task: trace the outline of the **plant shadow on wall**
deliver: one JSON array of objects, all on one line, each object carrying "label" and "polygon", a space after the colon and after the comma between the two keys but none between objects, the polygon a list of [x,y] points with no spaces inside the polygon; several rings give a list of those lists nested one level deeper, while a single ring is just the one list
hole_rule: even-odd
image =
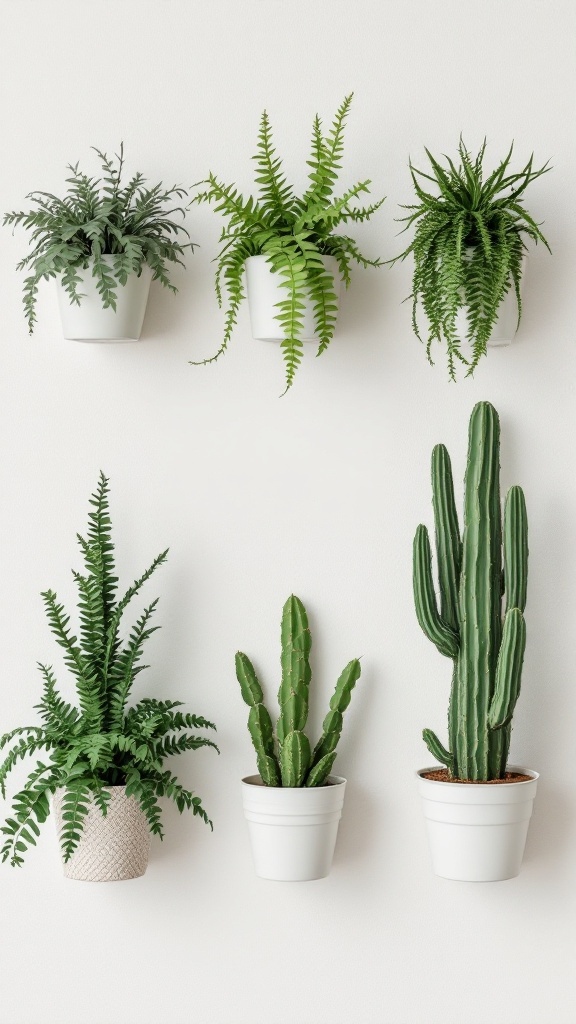
[{"label": "plant shadow on wall", "polygon": [[[525,237],[536,243],[540,241],[550,250],[539,226],[523,205],[523,194],[530,184],[551,169],[547,163],[535,170],[532,155],[520,172],[509,171],[514,146],[491,174],[484,175],[485,140],[476,157],[472,157],[461,138],[458,150],[460,164],[456,164],[446,155],[444,166],[426,149],[432,173],[425,173],[409,163],[417,204],[403,206],[407,211],[405,231],[415,226],[414,240],[391,264],[413,255],[412,325],[416,337],[425,344],[428,360],[432,363],[432,345],[436,343],[445,343],[450,380],[456,380],[457,363],[466,366],[466,376],[472,375],[489,344],[509,344],[519,325],[522,313],[521,286],[527,248]],[[425,342],[418,320],[418,306],[421,305],[427,322]]]},{"label": "plant shadow on wall", "polygon": [[121,143],[119,154],[112,158],[95,148],[101,163],[101,178],[90,177],[80,170],[78,164],[68,166],[67,191],[63,199],[44,191],[33,191],[27,197],[33,205],[31,210],[5,213],[4,225],[21,226],[30,233],[31,251],[19,262],[17,269],[29,272],[24,282],[24,310],[30,334],[35,328],[38,287],[42,280],[56,279],[65,337],[84,341],[136,340],[140,334],[151,280],[156,280],[173,293],[177,290],[170,278],[170,265],[182,265],[186,249],[194,249],[193,242],[180,240],[182,235],[189,239],[187,228],[172,218],[184,217],[186,210],[181,204],[189,193],[179,185],[166,189],[161,182],[149,188],[140,171],[124,182],[124,149]]},{"label": "plant shadow on wall", "polygon": [[208,186],[191,201],[210,204],[228,220],[220,238],[222,247],[218,256],[215,286],[219,306],[225,305],[224,337],[217,354],[192,365],[204,365],[216,361],[226,350],[236,322],[239,307],[244,298],[244,277],[246,273],[253,336],[260,340],[280,340],[285,366],[286,391],[291,387],[303,354],[303,341],[318,341],[317,355],[324,353],[332,340],[337,318],[340,282],[349,287],[353,261],[364,268],[381,266],[381,260],[364,257],[351,235],[334,233],[340,225],[368,220],[382,205],[383,199],[365,208],[355,205],[361,195],[369,192],[370,179],[357,182],[337,198],[334,193],[343,155],[345,122],[353,99],[351,94],[343,102],[329,131],[324,135],[319,115],[314,118],[309,166],[309,187],[302,196],[296,196],[286,177],[273,145],[270,123],[266,111],[262,115],[256,155],[258,198],[244,199],[235,186],[223,184],[212,172],[202,184]]},{"label": "plant shadow on wall", "polygon": [[3,828],[2,860],[19,867],[29,846],[34,846],[50,810],[49,797],[53,797],[65,873],[70,877],[96,881],[135,877],[146,870],[150,834],[163,838],[160,797],[170,798],[181,813],[187,809],[212,827],[199,797],[183,786],[163,765],[167,758],[206,746],[219,750],[212,740],[187,730],[216,729],[207,719],[181,711],[182,702],[145,698],[132,705],[128,704],[136,678],[148,666],[140,664],[145,643],[158,627],[150,624],[159,600],[153,600],[141,613],[125,641],[120,634],[124,613],[159,566],[166,561],[168,551],[161,552],[122,597],[118,598],[107,481],[102,473],[92,499],[87,535],[78,537],[86,572],[72,572],[79,592],[79,639],[71,632],[70,618],[51,589],[42,594],[49,624],[75,682],[78,705],[70,705],[60,696],[52,666],[38,664],[43,680],[42,700],[37,707],[42,723],[12,730],[0,738],[0,748],[9,750],[0,768],[0,785],[3,797],[8,773],[26,756],[40,755],[36,766],[14,798],[12,812]]}]

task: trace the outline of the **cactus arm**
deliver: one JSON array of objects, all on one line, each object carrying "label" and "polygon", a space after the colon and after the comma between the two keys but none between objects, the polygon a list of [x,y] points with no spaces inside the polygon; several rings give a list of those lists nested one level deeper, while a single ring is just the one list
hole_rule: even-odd
[{"label": "cactus arm", "polygon": [[441,654],[447,657],[456,658],[458,654],[459,644],[457,635],[443,620],[438,611],[432,575],[430,542],[428,532],[425,526],[419,525],[415,533],[413,552],[413,581],[415,608],[419,624],[426,635],[435,645]]},{"label": "cactus arm", "polygon": [[275,753],[275,748],[272,724],[269,714],[263,702],[263,693],[252,664],[245,654],[239,651],[236,655],[236,672],[244,700],[250,707],[248,722],[248,728],[256,752],[258,770],[265,785],[274,786],[281,786],[281,773]]},{"label": "cactus arm", "polygon": [[526,604],[528,565],[528,530],[526,504],[524,494],[521,488],[513,485],[508,492],[505,505],[504,520],[504,579],[506,598],[506,610],[517,608],[523,612]]},{"label": "cactus arm", "polygon": [[343,714],[349,705],[351,698],[352,691],[361,673],[361,667],[358,659],[352,659],[344,669],[338,679],[334,693],[330,701],[330,709],[324,720],[322,734],[314,749],[312,757],[312,769],[327,755],[335,750],[340,738],[343,722]]},{"label": "cactus arm", "polygon": [[280,752],[280,768],[283,787],[297,788],[302,786],[310,765],[311,754],[309,741],[305,733],[296,730],[288,733],[281,745]]},{"label": "cactus arm", "polygon": [[244,701],[251,707],[263,701],[263,692],[250,659],[243,652],[237,652],[235,659],[236,674]]},{"label": "cactus arm", "polygon": [[499,730],[510,723],[520,691],[522,667],[526,643],[526,627],[522,612],[517,608],[511,608],[505,616],[502,640],[497,665],[495,691],[489,708],[488,724],[490,729]]},{"label": "cactus arm", "polygon": [[458,636],[459,627],[458,612],[458,592],[461,568],[462,548],[458,519],[455,504],[453,481],[450,458],[445,445],[435,445],[432,454],[432,487],[439,588],[440,596],[440,617]]},{"label": "cactus arm", "polygon": [[443,763],[451,773],[454,765],[454,759],[452,754],[446,749],[432,730],[428,729],[424,729],[422,734],[424,741],[430,752],[438,761]]},{"label": "cactus arm", "polygon": [[309,658],[311,647],[311,638],[306,611],[301,601],[293,595],[286,602],[283,609],[281,628],[281,664],[282,674],[278,697],[280,715],[277,726],[278,739],[281,745],[290,732],[303,730],[306,724],[308,713],[309,688],[311,677]]},{"label": "cactus arm", "polygon": [[336,757],[336,750],[324,755],[311,769],[304,785],[309,788],[323,785],[329,776]]}]

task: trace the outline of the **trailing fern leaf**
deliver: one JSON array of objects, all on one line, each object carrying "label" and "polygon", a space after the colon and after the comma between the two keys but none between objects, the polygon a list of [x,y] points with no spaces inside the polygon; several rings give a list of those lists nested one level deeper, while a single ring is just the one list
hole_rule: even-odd
[{"label": "trailing fern leaf", "polygon": [[[432,173],[419,170],[410,162],[410,171],[418,203],[402,207],[409,212],[402,220],[406,231],[415,225],[414,241],[392,263],[413,255],[412,326],[418,340],[425,341],[427,358],[432,363],[432,347],[435,342],[446,344],[449,378],[455,381],[458,363],[467,366],[467,377],[473,373],[483,355],[497,320],[501,303],[511,289],[515,293],[519,325],[522,311],[520,295],[523,256],[527,249],[525,238],[549,246],[538,225],[521,204],[520,199],[529,184],[551,169],[548,163],[537,169],[533,168],[533,155],[519,172],[509,171],[514,146],[491,174],[485,178],[483,165],[486,140],[473,158],[460,138],[458,166],[447,156],[443,165],[426,149]],[[466,340],[471,349],[469,357],[462,352],[457,320],[461,309],[466,309]],[[419,305],[427,318],[427,334],[424,340],[418,321]]]},{"label": "trailing fern leaf", "polygon": [[228,346],[244,296],[243,274],[246,258],[257,255],[265,256],[286,292],[286,298],[279,303],[277,317],[283,336],[281,345],[285,365],[286,391],[290,388],[303,355],[302,332],[305,300],[312,299],[316,334],[319,340],[317,355],[325,351],[333,337],[337,310],[337,284],[325,269],[322,256],[336,257],[343,282],[348,287],[352,261],[364,267],[381,265],[381,260],[364,258],[351,237],[334,233],[341,223],[366,221],[380,208],[383,199],[367,207],[354,205],[361,193],[369,192],[370,180],[359,182],[335,198],[333,193],[342,163],[345,124],[352,101],[351,94],[343,101],[328,132],[324,134],[319,116],[314,118],[309,166],[309,187],[302,196],[297,196],[287,180],[281,159],[276,155],[267,111],[262,114],[255,157],[258,197],[245,199],[234,185],[225,185],[211,172],[192,202],[211,204],[228,221],[220,236],[222,247],[217,258],[215,285],[218,304],[225,307],[224,335],[220,347],[214,355],[192,365],[215,362]]},{"label": "trailing fern leaf", "polygon": [[118,601],[113,539],[108,503],[109,483],[102,473],[91,502],[87,535],[77,537],[84,562],[84,573],[73,572],[79,593],[80,637],[73,635],[68,614],[51,589],[43,594],[49,625],[59,645],[64,649],[64,659],[75,680],[78,706],[69,705],[60,695],[53,668],[39,663],[43,684],[42,698],[37,707],[42,724],[16,728],[0,737],[0,749],[5,751],[0,768],[0,791],[5,797],[6,778],[20,760],[47,751],[48,761],[40,761],[13,800],[12,811],[1,830],[4,837],[0,857],[19,867],[29,846],[35,845],[40,826],[49,814],[49,796],[59,788],[64,789],[61,847],[65,861],[71,857],[81,839],[84,821],[92,803],[105,816],[112,786],[124,786],[134,795],[145,815],[151,832],[162,837],[160,797],[172,798],[180,811],[188,810],[212,825],[198,797],[184,788],[162,766],[166,758],[208,746],[218,750],[214,742],[197,731],[216,728],[205,718],[177,710],[182,702],[144,698],[130,708],[128,702],[135,679],[146,666],[139,664],[147,638],[159,627],[149,625],[157,605],[156,599],[143,611],[125,640],[119,635],[123,614],[157,567],[167,560],[167,550],[161,553]]},{"label": "trailing fern leaf", "polygon": [[68,165],[67,192],[63,199],[42,191],[30,192],[27,197],[33,204],[32,210],[5,213],[4,225],[21,226],[31,233],[31,251],[19,263],[17,269],[30,271],[24,282],[24,310],[30,334],[35,326],[38,285],[41,280],[59,276],[70,301],[78,306],[82,300],[80,270],[90,267],[104,308],[116,309],[118,288],[125,284],[130,274],[140,274],[144,265],[150,266],[154,278],[175,293],[176,289],[169,279],[168,264],[182,264],[186,248],[194,249],[194,243],[180,241],[182,235],[189,237],[187,230],[173,218],[185,216],[185,209],[181,204],[188,194],[180,185],[165,189],[161,183],[149,189],[142,174],[138,172],[124,185],[124,151],[121,143],[119,155],[112,159],[94,147],[101,164],[102,178],[91,178],[79,170],[79,164]]}]

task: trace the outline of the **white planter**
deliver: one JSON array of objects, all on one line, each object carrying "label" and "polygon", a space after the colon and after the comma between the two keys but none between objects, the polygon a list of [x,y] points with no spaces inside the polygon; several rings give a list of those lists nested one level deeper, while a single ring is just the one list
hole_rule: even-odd
[{"label": "white planter", "polygon": [[[116,312],[111,307],[104,308],[90,267],[78,272],[82,280],[77,290],[84,296],[79,305],[72,303],[60,280],[56,281],[59,305],[64,337],[68,339],[89,342],[114,342],[138,340],[141,333],[152,275],[152,269],[145,264],[139,276],[130,274],[124,286],[118,285],[116,292]],[[110,258],[103,257],[104,261],[110,262]]]},{"label": "white planter", "polygon": [[427,768],[418,772],[418,788],[423,801],[434,872],[445,878],[466,881],[495,881],[515,877],[520,870],[539,775],[535,772],[511,764],[507,770],[529,776],[528,781],[495,784],[442,782],[423,778],[424,774],[439,768]]},{"label": "white planter", "polygon": [[[247,258],[245,265],[247,290],[253,339],[277,341],[284,337],[282,329],[276,317],[278,313],[277,304],[287,299],[289,292],[279,281],[279,275],[273,269],[265,256],[260,255]],[[318,341],[315,328],[312,300],[306,298],[301,339],[305,341]],[[333,257],[322,257],[325,268],[333,276],[335,283],[335,292],[338,299],[341,282],[337,260]]]},{"label": "white planter", "polygon": [[244,812],[248,825],[256,873],[259,877],[281,881],[302,881],[323,878],[330,872],[344,797],[346,779],[330,775],[327,785],[308,788],[285,788],[264,786],[257,774],[241,780]]},{"label": "white planter", "polygon": [[[147,820],[135,798],[126,796],[125,786],[106,787],[111,795],[106,816],[92,803],[85,819],[79,844],[72,856],[63,866],[65,876],[76,880],[101,882],[132,879],[143,875],[147,868],[150,844],[150,833]],[[53,797],[52,804],[59,838],[63,825],[63,805],[64,789],[57,789]]]},{"label": "white planter", "polygon": [[[487,343],[488,347],[503,347],[511,344],[517,332],[518,316],[518,310],[515,290],[513,285],[504,298],[499,308],[499,314],[490,337]],[[466,307],[458,310],[456,325],[458,335],[461,341],[466,344],[467,326]],[[522,296],[528,256],[524,255],[522,262],[522,271],[520,283],[520,292]]]}]

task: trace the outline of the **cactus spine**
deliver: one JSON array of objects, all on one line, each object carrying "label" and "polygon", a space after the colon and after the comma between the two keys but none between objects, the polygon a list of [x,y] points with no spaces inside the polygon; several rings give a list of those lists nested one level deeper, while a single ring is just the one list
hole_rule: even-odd
[{"label": "cactus spine", "polygon": [[[519,693],[526,637],[523,613],[526,601],[528,554],[526,506],[522,489],[512,486],[507,496],[502,530],[499,477],[499,417],[490,402],[477,403],[470,420],[464,504],[464,531],[460,540],[449,454],[443,444],[435,447],[432,456],[432,482],[440,604],[438,608],[432,573],[430,540],[426,526],[418,526],[414,542],[414,593],[417,618],[424,632],[442,654],[452,659],[454,664],[448,719],[449,750],[431,730],[424,730],[423,737],[432,754],[447,767],[454,778],[487,781],[505,776],[512,716]],[[506,593],[506,612],[502,620],[502,596]]]},{"label": "cactus spine", "polygon": [[332,769],[343,724],[343,715],[350,702],[352,690],[361,673],[359,660],[355,659],[348,664],[341,674],[330,702],[330,709],[324,720],[322,734],[313,751],[305,731],[308,715],[311,674],[310,662],[311,638],[306,611],[301,601],[293,595],[284,604],[281,627],[281,680],[278,696],[280,710],[275,739],[270,716],[263,702],[263,692],[251,662],[243,652],[236,653],[236,672],[244,700],[250,707],[248,726],[257,756],[258,771],[265,785],[286,787],[319,786],[324,784]]}]

